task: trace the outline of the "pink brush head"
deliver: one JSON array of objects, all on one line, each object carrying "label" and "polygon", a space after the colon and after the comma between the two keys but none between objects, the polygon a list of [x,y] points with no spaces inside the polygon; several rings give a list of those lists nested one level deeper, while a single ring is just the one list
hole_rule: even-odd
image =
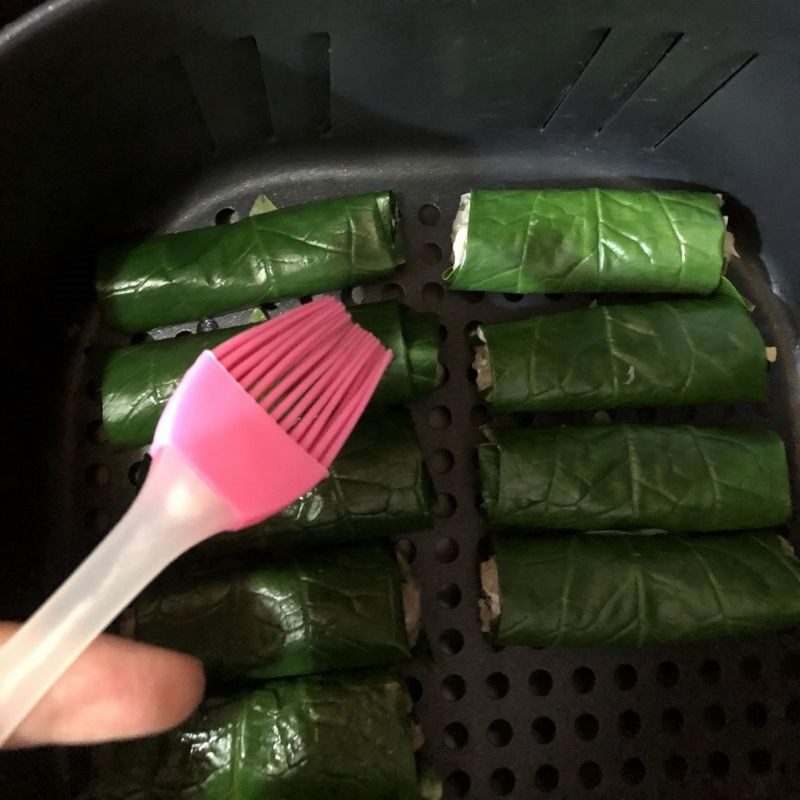
[{"label": "pink brush head", "polygon": [[151,449],[154,459],[165,446],[177,451],[207,483],[237,511],[237,529],[261,520],[277,512],[301,496],[327,475],[327,470],[360,417],[393,355],[378,340],[353,322],[340,302],[327,296],[250,329],[203,354],[185,376],[163,412]]}]

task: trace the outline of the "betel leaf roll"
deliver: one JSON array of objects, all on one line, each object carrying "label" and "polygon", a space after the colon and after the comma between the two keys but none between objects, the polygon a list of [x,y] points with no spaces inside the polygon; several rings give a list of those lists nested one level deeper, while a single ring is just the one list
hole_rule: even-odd
[{"label": "betel leaf roll", "polygon": [[326,548],[298,556],[290,555],[260,559],[260,563],[201,577],[163,578],[150,586],[134,605],[136,639],[185,652],[200,659],[211,679],[230,680],[292,676],[398,663],[411,657],[404,614],[401,569],[390,547],[380,543],[346,548]]},{"label": "betel leaf roll", "polygon": [[395,678],[381,674],[344,674],[270,681],[255,690],[206,700],[198,712],[182,725],[158,737],[115,744],[105,766],[99,770],[86,800],[266,800],[420,800],[420,790],[412,743],[409,695]]},{"label": "betel leaf roll", "polygon": [[488,628],[495,644],[552,647],[640,646],[645,644],[708,639],[725,636],[741,636],[782,629],[800,624],[800,564],[787,541],[772,530],[741,533],[685,536],[622,534],[591,534],[521,538],[497,538],[494,543],[495,557],[482,565],[484,628]]},{"label": "betel leaf roll", "polygon": [[214,562],[222,556],[235,556],[244,552],[273,551],[326,544],[369,540],[426,529],[432,526],[435,495],[410,414],[398,409],[386,414],[373,409],[358,424],[330,468],[330,475],[311,491],[277,515],[251,528],[214,537],[189,551],[186,558]]},{"label": "betel leaf roll", "polygon": [[111,327],[127,333],[146,331],[161,325],[190,321],[283,298],[310,295],[377,280],[390,274],[404,259],[403,239],[399,231],[397,205],[390,191],[325,199],[251,216],[232,224],[197,229],[152,238],[109,251],[101,257],[96,278],[96,288],[104,318]]},{"label": "betel leaf roll", "polygon": [[714,531],[754,528],[783,524],[792,516],[787,461],[783,443],[775,431],[749,426],[699,427],[684,425],[609,424],[553,428],[493,429],[486,432],[490,442],[478,448],[484,506],[490,523],[494,528],[583,530],[651,528],[672,531]]},{"label": "betel leaf roll", "polygon": [[[238,327],[99,351],[94,354],[101,392],[104,430],[110,442],[117,447],[143,446],[150,442],[160,415],[183,375],[203,350],[212,348],[246,328]],[[382,378],[371,401],[373,405],[398,405],[410,403],[434,390],[438,377],[438,320],[435,314],[417,312],[395,301],[386,301],[350,308],[353,320],[374,334],[395,356]]]},{"label": "betel leaf roll", "polygon": [[491,408],[498,412],[531,411],[569,411],[618,408],[762,402],[767,398],[767,357],[764,342],[744,306],[732,295],[717,293],[707,298],[601,306],[480,327],[477,334],[483,343],[475,348],[478,385]]},{"label": "betel leaf roll", "polygon": [[726,226],[716,194],[684,191],[640,191],[588,188],[584,189],[476,190],[464,195],[454,225],[453,246],[454,264],[443,276],[453,289],[524,293],[670,292],[685,294],[708,294],[718,287],[724,263]]}]

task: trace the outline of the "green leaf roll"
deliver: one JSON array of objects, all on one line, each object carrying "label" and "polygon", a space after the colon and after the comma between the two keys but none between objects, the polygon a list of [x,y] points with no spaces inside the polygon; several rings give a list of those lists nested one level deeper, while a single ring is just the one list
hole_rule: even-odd
[{"label": "green leaf roll", "polygon": [[494,429],[487,432],[491,442],[478,447],[484,508],[493,528],[582,530],[647,528],[671,531],[715,531],[763,527],[784,524],[792,514],[786,455],[782,441],[774,431],[749,426],[695,427],[687,425],[652,425],[614,424],[535,429]]},{"label": "green leaf roll", "polygon": [[527,190],[480,190],[464,195],[454,226],[454,265],[443,276],[453,289],[522,293],[669,292],[685,294],[709,294],[719,285],[724,261],[725,223],[715,194],[680,191],[636,191],[589,188],[573,190],[549,189]]},{"label": "green leaf roll", "polygon": [[114,745],[107,763],[99,772],[88,797],[94,800],[287,800],[419,800],[420,793],[411,735],[410,700],[404,688],[391,676],[367,674],[346,674],[272,681],[255,690],[228,697],[210,698],[185,724],[161,736]]},{"label": "green leaf roll", "polygon": [[481,610],[497,645],[584,647],[627,646],[751,635],[800,625],[800,564],[786,541],[775,532],[759,531],[726,535],[683,536],[618,534],[496,539],[494,560],[482,565],[485,596],[491,597],[492,611]]},{"label": "green leaf roll", "polygon": [[108,252],[100,260],[95,284],[104,318],[111,327],[127,333],[146,331],[161,325],[190,321],[283,298],[315,294],[384,278],[404,259],[404,244],[397,226],[398,214],[395,201],[390,191],[346,197],[330,198],[247,217],[239,222],[155,237]]},{"label": "green leaf roll", "polygon": [[134,603],[135,637],[143,641],[185,652],[202,660],[208,676],[225,680],[284,677],[398,663],[410,657],[403,605],[400,568],[392,551],[382,543],[351,548],[328,548],[299,558],[288,555],[278,559],[271,557],[258,566],[212,575],[157,581]]},{"label": "green leaf roll", "polygon": [[[212,349],[245,328],[239,327],[104,350],[95,354],[102,400],[104,430],[110,442],[117,447],[137,447],[150,443],[160,415],[183,375],[204,349]],[[438,319],[435,314],[417,312],[395,301],[386,301],[350,308],[352,318],[382,341],[395,355],[370,402],[380,406],[406,404],[431,392],[436,385],[438,373]]]},{"label": "green leaf roll", "polygon": [[477,333],[485,345],[476,349],[477,380],[489,405],[497,412],[532,411],[568,411],[617,408],[762,402],[767,398],[767,361],[764,342],[744,307],[731,296],[715,294],[708,298],[602,306],[481,327]]},{"label": "green leaf roll", "polygon": [[433,522],[434,491],[409,413],[397,410],[387,414],[374,410],[366,414],[358,424],[332,465],[327,479],[279,514],[251,528],[214,537],[192,549],[186,557],[216,562],[220,557],[247,552],[272,552],[276,550],[382,538],[429,528]]}]

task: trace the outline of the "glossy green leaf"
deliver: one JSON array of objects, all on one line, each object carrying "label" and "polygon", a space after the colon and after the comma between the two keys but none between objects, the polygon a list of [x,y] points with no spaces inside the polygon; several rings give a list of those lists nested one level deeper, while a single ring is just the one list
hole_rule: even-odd
[{"label": "glossy green leaf", "polygon": [[444,276],[454,289],[523,293],[664,292],[708,294],[718,286],[722,272],[725,225],[716,195],[681,191],[632,191],[590,188],[574,190],[475,190],[468,195],[468,221],[457,217],[455,230],[466,225],[466,234],[454,236],[455,264]]},{"label": "glossy green leaf", "polygon": [[112,327],[130,333],[149,330],[157,326],[190,321],[283,298],[310,295],[377,280],[391,273],[404,259],[404,245],[397,224],[396,204],[390,192],[322,200],[248,217],[239,222],[156,237],[106,253],[100,261],[96,282],[98,296],[105,320]]},{"label": "glossy green leaf", "polygon": [[743,306],[732,296],[716,294],[708,298],[597,307],[482,327],[479,332],[486,345],[486,400],[495,411],[557,411],[766,401],[767,391],[767,364],[764,342]]},{"label": "glossy green leaf", "polygon": [[[95,355],[102,397],[104,429],[109,441],[117,447],[143,446],[150,442],[161,413],[184,373],[203,350],[212,348],[245,328],[238,327],[106,350]],[[409,403],[431,392],[436,384],[438,372],[438,319],[435,314],[417,312],[395,301],[385,301],[351,308],[353,319],[380,339],[395,354],[371,401],[374,405],[397,405]]]},{"label": "glossy green leaf", "polygon": [[499,579],[500,615],[492,624],[494,641],[501,645],[558,646],[571,647],[638,646],[650,643],[698,640],[726,636],[743,636],[800,625],[800,565],[787,542],[772,531],[696,536],[582,535],[528,538],[500,538],[495,541],[495,558]]},{"label": "glossy green leaf", "polygon": [[376,410],[369,413],[360,421],[331,467],[330,477],[279,514],[254,527],[212,538],[190,551],[186,558],[205,560],[214,565],[224,556],[237,556],[244,552],[265,552],[316,545],[382,538],[429,528],[433,521],[432,511],[435,495],[410,415],[399,409],[386,414]]},{"label": "glossy green leaf", "polygon": [[384,345],[393,351],[394,357],[380,383],[371,402],[378,405],[408,404],[431,393],[438,383],[439,325],[437,315],[430,313],[420,313],[394,300],[356,306],[349,309],[354,321],[374,334]]},{"label": "glossy green leaf", "polygon": [[348,548],[328,548],[298,557],[287,555],[262,559],[259,566],[202,576],[162,579],[148,589],[135,603],[136,639],[191,654],[203,662],[208,676],[225,680],[292,676],[398,663],[410,657],[403,610],[400,569],[393,553],[384,543]]},{"label": "glossy green leaf", "polygon": [[188,722],[160,737],[117,744],[89,796],[94,800],[329,800],[419,800],[416,763],[412,752],[408,694],[396,679],[380,674],[356,674],[272,681],[255,690],[229,697],[210,698]]},{"label": "glossy green leaf", "polygon": [[586,530],[622,528],[648,528],[672,531],[712,531],[754,528],[783,524],[792,516],[787,461],[783,444],[778,434],[766,429],[742,426],[712,427],[617,424],[536,429],[495,429],[487,433],[492,442],[478,448],[485,509],[490,523],[496,528]]}]

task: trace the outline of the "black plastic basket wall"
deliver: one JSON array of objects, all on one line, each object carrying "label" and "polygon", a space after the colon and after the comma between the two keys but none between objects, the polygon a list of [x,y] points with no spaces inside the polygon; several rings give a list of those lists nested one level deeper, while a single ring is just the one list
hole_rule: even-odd
[{"label": "black plastic basket wall", "polygon": [[[128,234],[220,223],[246,210],[261,191],[281,205],[323,196],[390,187],[399,193],[409,244],[409,262],[388,282],[355,294],[367,301],[391,296],[441,316],[446,382],[414,414],[438,493],[436,529],[410,537],[404,545],[423,588],[425,624],[436,658],[406,671],[430,758],[445,781],[446,797],[800,798],[800,642],[794,634],[690,646],[592,651],[506,649],[494,653],[482,638],[477,612],[478,561],[488,545],[479,510],[475,449],[488,416],[474,386],[466,335],[476,324],[587,304],[590,299],[447,292],[439,278],[449,257],[449,228],[460,194],[472,186],[585,185],[692,185],[726,192],[741,257],[733,277],[753,302],[764,337],[778,348],[768,407],[650,412],[647,420],[714,422],[766,418],[782,432],[798,483],[796,329],[800,274],[794,263],[797,167],[800,10],[790,3],[666,2],[652,9],[633,2],[300,2],[110,2],[76,0],[46,6],[1,32],[0,219],[3,247],[0,300],[6,329],[3,444],[5,532],[0,545],[0,614],[22,617],[85,555],[133,496],[136,460],[114,453],[101,439],[97,398],[82,353],[98,334],[91,289],[95,254],[102,244]],[[13,797],[70,797],[84,777],[80,760],[47,751],[0,759],[0,785]],[[532,424],[550,424],[557,418],[538,414]],[[640,419],[635,412],[619,412],[614,419]]]}]

